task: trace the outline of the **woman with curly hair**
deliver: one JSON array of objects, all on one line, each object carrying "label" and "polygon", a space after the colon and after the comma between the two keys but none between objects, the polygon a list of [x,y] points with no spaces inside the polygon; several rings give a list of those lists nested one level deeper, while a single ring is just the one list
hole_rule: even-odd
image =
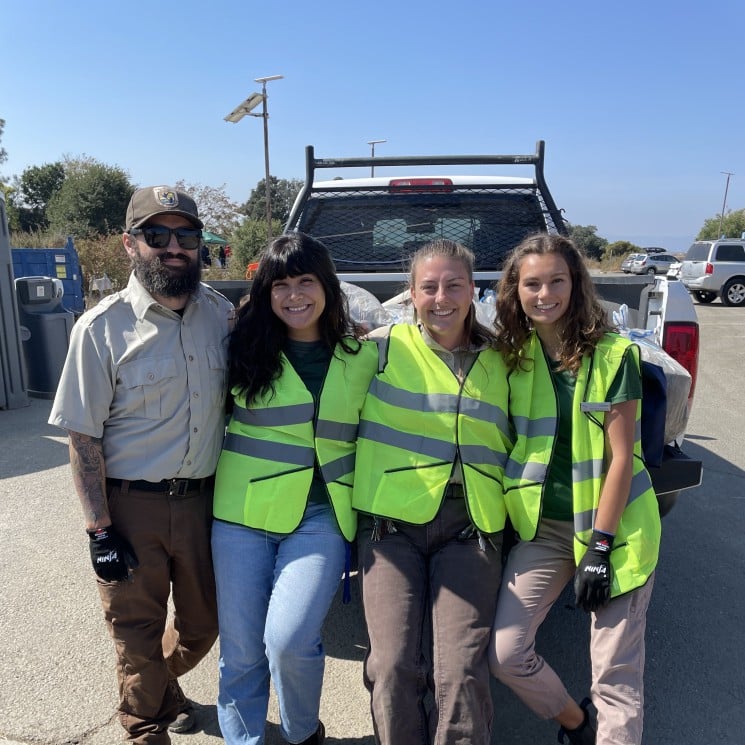
[{"label": "woman with curly hair", "polygon": [[[611,331],[580,252],[565,237],[542,234],[526,238],[508,258],[498,290],[496,334],[509,369],[509,411],[516,435],[504,478],[505,503],[519,540],[508,556],[499,596],[489,656],[492,673],[507,685],[538,715],[560,723],[560,741],[581,744],[640,745],[642,736],[645,614],[651,595],[660,541],[660,520],[656,497],[642,459],[639,428],[642,390],[638,347]],[[592,702],[597,712],[597,732],[588,712],[589,698],[577,705],[548,663],[535,650],[535,634],[562,590],[573,577],[577,605],[591,615]]]}]

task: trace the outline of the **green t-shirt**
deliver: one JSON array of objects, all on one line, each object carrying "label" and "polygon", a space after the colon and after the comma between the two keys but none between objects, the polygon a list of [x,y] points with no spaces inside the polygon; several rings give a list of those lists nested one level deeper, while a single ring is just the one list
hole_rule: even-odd
[{"label": "green t-shirt", "polygon": [[[332,354],[321,341],[311,342],[296,341],[287,339],[283,352],[313,397],[316,413],[318,409],[318,402],[323,383],[328,370]],[[328,503],[329,499],[325,485],[316,462],[312,483],[308,497],[309,501],[316,503]]]},{"label": "green t-shirt", "polygon": [[[549,361],[550,371],[557,397],[558,409],[558,428],[553,455],[546,478],[542,516],[550,519],[561,520],[573,520],[571,440],[572,430],[572,409],[576,378],[571,372],[558,370],[559,362]],[[606,401],[613,404],[642,398],[642,388],[641,377],[631,355],[627,352],[607,394]]]}]

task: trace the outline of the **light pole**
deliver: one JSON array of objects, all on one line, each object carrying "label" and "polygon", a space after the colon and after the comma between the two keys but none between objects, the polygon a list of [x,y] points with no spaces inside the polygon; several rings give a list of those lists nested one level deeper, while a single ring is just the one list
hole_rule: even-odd
[{"label": "light pole", "polygon": [[720,217],[718,236],[719,238],[723,237],[722,234],[722,228],[725,210],[726,206],[726,202],[730,177],[736,174],[729,172],[719,172],[722,174],[727,176],[723,202],[722,211]]},{"label": "light pole", "polygon": [[[384,139],[377,140],[367,141],[367,142],[371,147],[371,158],[375,159],[374,158],[375,154],[375,145],[388,142]],[[374,164],[371,164],[371,177],[374,176]]]},{"label": "light pole", "polygon": [[[264,153],[265,167],[265,191],[267,234],[267,242],[271,241],[272,235],[272,228],[271,221],[272,217],[271,204],[268,127],[268,115],[266,86],[267,82],[282,79],[284,75],[275,75],[256,78],[255,82],[262,84],[262,93],[254,92],[228,115],[223,120],[236,123],[247,115],[263,118]],[[262,113],[257,114],[251,112],[259,103],[263,103]]]}]

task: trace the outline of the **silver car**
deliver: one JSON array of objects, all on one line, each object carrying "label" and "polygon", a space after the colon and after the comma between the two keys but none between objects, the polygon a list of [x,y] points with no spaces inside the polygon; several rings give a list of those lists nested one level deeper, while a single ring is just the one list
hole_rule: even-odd
[{"label": "silver car", "polygon": [[672,264],[678,261],[676,257],[670,254],[658,253],[642,254],[632,265],[630,269],[630,273],[641,274],[666,274]]},{"label": "silver car", "polygon": [[625,257],[622,262],[620,266],[621,271],[625,273],[631,273],[631,268],[634,262],[639,259],[644,258],[647,254],[637,253],[632,253]]}]

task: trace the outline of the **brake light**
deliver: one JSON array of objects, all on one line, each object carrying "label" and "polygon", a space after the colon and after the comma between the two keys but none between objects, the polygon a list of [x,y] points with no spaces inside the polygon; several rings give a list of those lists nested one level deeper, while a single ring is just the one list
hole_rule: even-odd
[{"label": "brake light", "polygon": [[680,322],[666,324],[662,344],[664,350],[687,370],[691,376],[691,385],[689,393],[689,410],[692,403],[697,377],[697,373],[699,350],[699,328],[696,322]]},{"label": "brake light", "polygon": [[714,273],[714,268],[712,264],[708,262],[707,263],[705,269],[705,274],[706,274],[710,275]]},{"label": "brake light", "polygon": [[409,193],[420,192],[448,192],[452,191],[453,185],[452,179],[446,178],[398,178],[389,181],[389,190],[392,192]]}]

